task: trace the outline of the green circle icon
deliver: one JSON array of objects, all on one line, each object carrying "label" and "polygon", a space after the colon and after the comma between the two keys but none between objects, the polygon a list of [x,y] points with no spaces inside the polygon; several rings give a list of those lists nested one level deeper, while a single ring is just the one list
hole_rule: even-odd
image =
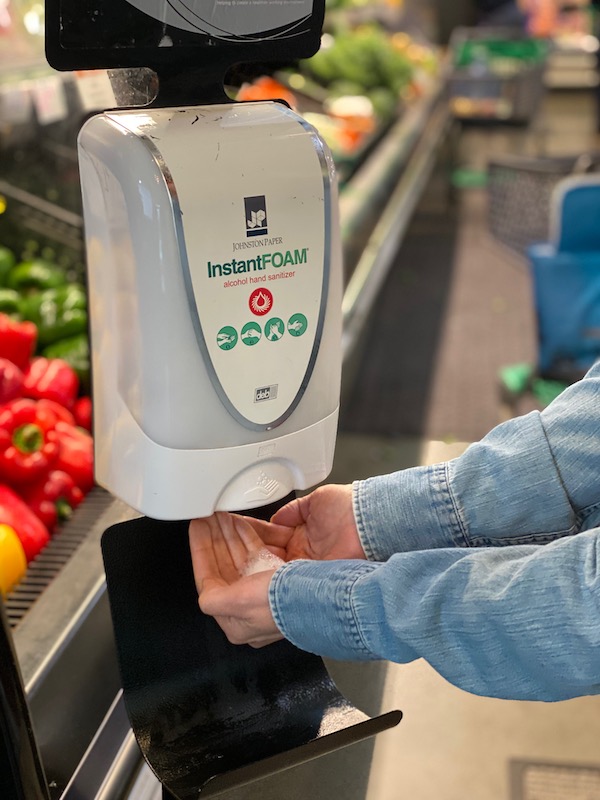
[{"label": "green circle icon", "polygon": [[306,332],[308,324],[307,319],[302,313],[296,313],[289,318],[287,325],[287,329],[290,334],[295,337],[302,336]]},{"label": "green circle icon", "polygon": [[242,342],[248,346],[252,346],[258,343],[262,337],[262,331],[260,325],[253,321],[251,321],[244,325],[241,331],[240,338]]},{"label": "green circle icon", "polygon": [[220,349],[225,350],[231,350],[237,344],[238,338],[237,330],[230,326],[226,326],[221,328],[217,335],[217,343]]},{"label": "green circle icon", "polygon": [[275,317],[273,317],[266,322],[264,327],[265,337],[270,341],[278,341],[284,335],[285,327],[282,319]]}]

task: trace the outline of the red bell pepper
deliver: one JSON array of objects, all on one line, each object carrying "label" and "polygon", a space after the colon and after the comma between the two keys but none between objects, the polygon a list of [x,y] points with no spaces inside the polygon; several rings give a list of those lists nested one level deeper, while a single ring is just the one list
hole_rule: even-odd
[{"label": "red bell pepper", "polygon": [[92,403],[91,398],[87,396],[84,396],[77,399],[73,408],[73,413],[77,425],[90,432],[92,429]]},{"label": "red bell pepper", "polygon": [[33,399],[45,399],[54,400],[69,409],[73,407],[78,394],[79,382],[77,374],[67,362],[61,359],[50,359],[38,357],[32,360],[25,374],[23,395]]},{"label": "red bell pepper", "polygon": [[0,524],[5,524],[14,529],[22,545],[28,562],[32,560],[48,543],[50,536],[46,527],[20,497],[11,489],[4,485],[0,485]]},{"label": "red bell pepper", "polygon": [[52,470],[38,482],[23,487],[21,494],[29,507],[44,524],[50,532],[53,532],[59,522],[68,518],[74,508],[80,504],[84,497],[83,493],[71,476],[60,470]]},{"label": "red bell pepper", "polygon": [[37,327],[30,321],[18,322],[5,314],[0,312],[0,357],[6,358],[24,371],[27,367],[34,352],[37,339]]},{"label": "red bell pepper", "polygon": [[94,467],[93,438],[88,432],[81,428],[62,422],[58,422],[55,428],[59,441],[59,449],[58,456],[54,464],[54,468],[62,470],[72,477],[79,488],[86,494],[94,484]]},{"label": "red bell pepper", "polygon": [[59,403],[54,400],[43,399],[36,402],[37,413],[40,423],[45,430],[54,429],[57,422],[64,422],[70,425],[75,425],[75,417],[71,412]]},{"label": "red bell pepper", "polygon": [[36,480],[49,470],[59,453],[59,437],[55,431],[56,417],[49,419],[38,413],[37,403],[33,400],[19,399],[11,402],[0,409],[0,480],[11,485],[17,485]]},{"label": "red bell pepper", "polygon": [[5,358],[0,357],[0,405],[1,405],[21,396],[24,380],[24,376],[22,371],[16,364]]}]

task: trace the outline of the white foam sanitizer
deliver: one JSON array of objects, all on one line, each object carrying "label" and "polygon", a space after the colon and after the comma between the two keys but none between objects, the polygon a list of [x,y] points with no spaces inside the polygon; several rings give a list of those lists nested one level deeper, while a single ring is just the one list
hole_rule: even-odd
[{"label": "white foam sanitizer", "polygon": [[215,510],[243,510],[263,506],[324,480],[332,467],[340,391],[341,265],[335,174],[331,155],[313,128],[281,102],[258,102],[104,112],[90,119],[80,131],[79,151],[87,248],[91,327],[97,482],[143,515],[164,520],[207,516]]}]

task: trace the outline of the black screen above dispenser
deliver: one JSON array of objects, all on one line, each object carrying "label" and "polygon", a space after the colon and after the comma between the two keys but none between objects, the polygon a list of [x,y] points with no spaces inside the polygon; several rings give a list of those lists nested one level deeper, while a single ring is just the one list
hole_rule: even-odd
[{"label": "black screen above dispenser", "polygon": [[46,51],[49,64],[60,70],[126,67],[158,67],[175,63],[200,64],[215,60],[232,64],[247,61],[287,60],[310,56],[318,49],[324,10],[324,0],[46,0]]}]

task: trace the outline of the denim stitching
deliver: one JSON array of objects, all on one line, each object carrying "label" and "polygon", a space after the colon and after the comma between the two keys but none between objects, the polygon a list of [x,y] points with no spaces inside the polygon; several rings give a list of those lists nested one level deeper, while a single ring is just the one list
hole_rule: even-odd
[{"label": "denim stitching", "polygon": [[376,565],[364,565],[360,572],[352,581],[346,592],[345,597],[347,615],[350,620],[350,627],[352,631],[356,647],[361,650],[366,655],[372,656],[373,654],[361,632],[352,597],[353,590],[358,581],[372,572]]},{"label": "denim stitching", "polygon": [[361,544],[369,561],[373,561],[377,560],[376,556],[366,532],[366,525],[359,498],[360,493],[360,498],[364,500],[361,482],[357,481],[353,485],[353,494],[352,498],[353,506],[353,510]]},{"label": "denim stitching", "polygon": [[457,502],[452,492],[449,471],[449,461],[432,467],[432,485],[434,496],[434,507],[438,508],[438,504],[435,500],[435,496],[440,495],[442,509],[448,517],[450,521],[449,527],[452,538],[456,546],[461,547],[470,547],[469,538],[467,532],[467,527],[463,519]]},{"label": "denim stitching", "polygon": [[581,526],[585,521],[592,513],[600,508],[600,501],[590,505],[579,511],[578,515],[578,520]]},{"label": "denim stitching", "polygon": [[565,496],[575,516],[577,516],[577,512],[572,503],[560,470],[550,441],[547,434],[542,415],[540,412],[531,412],[537,414],[537,418],[545,441],[557,475]]},{"label": "denim stitching", "polygon": [[572,526],[568,530],[546,533],[535,533],[523,535],[517,535],[508,537],[504,536],[500,538],[492,537],[478,536],[471,538],[471,546],[476,547],[499,547],[515,545],[546,544],[556,540],[577,534],[579,531],[579,526]]},{"label": "denim stitching", "polygon": [[281,617],[277,597],[277,586],[281,579],[281,575],[283,571],[288,565],[284,563],[273,575],[269,585],[269,602],[274,621],[278,628],[283,634],[283,626],[281,622]]}]

